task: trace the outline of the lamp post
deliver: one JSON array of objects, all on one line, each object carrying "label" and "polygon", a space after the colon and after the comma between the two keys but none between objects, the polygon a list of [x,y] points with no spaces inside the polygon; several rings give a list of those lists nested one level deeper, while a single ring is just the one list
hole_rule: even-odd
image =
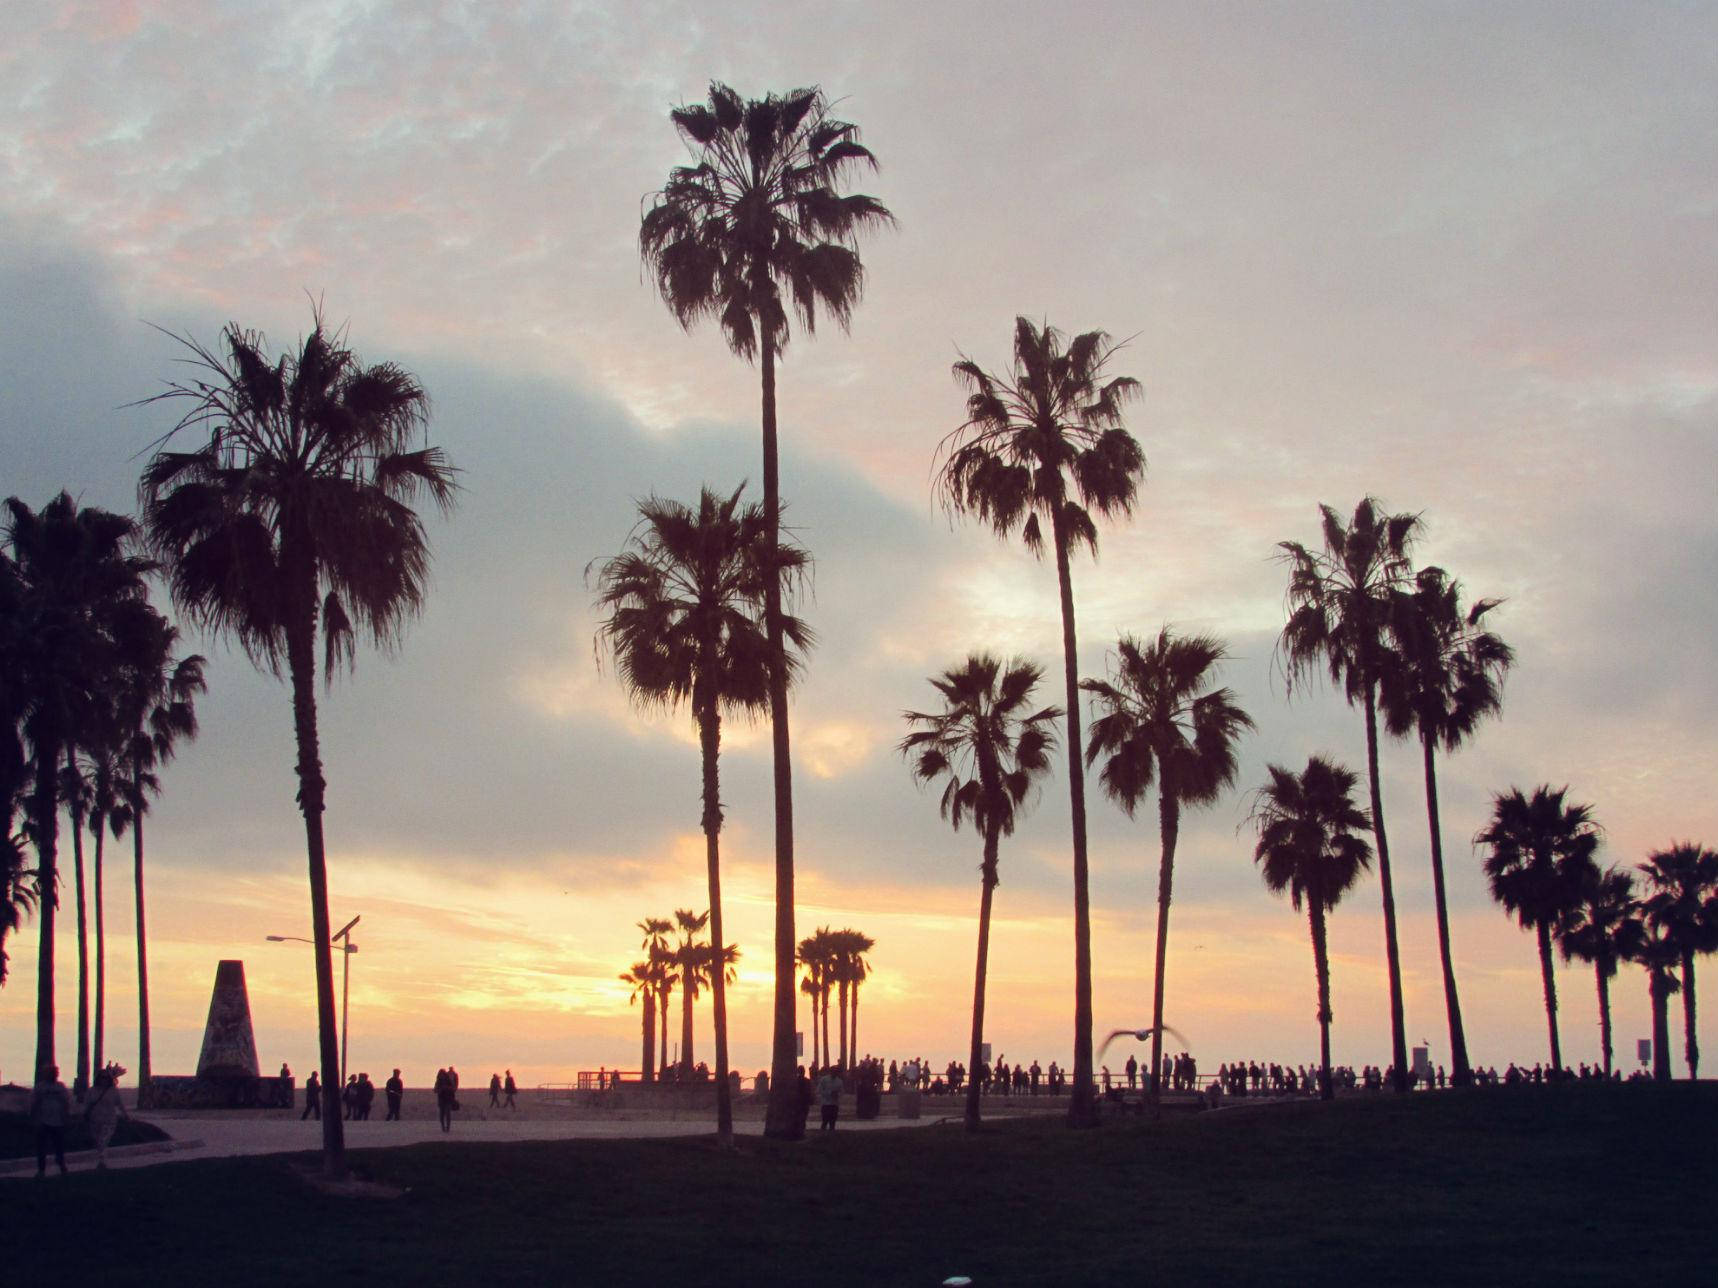
[{"label": "lamp post", "polygon": [[[361,920],[361,916],[354,918],[338,931],[330,935],[330,942],[341,941],[343,956],[341,1019],[340,1076],[341,1085],[343,1088],[347,1078],[349,975],[350,955],[358,951],[358,946],[350,941],[350,931]],[[315,944],[314,940],[291,936],[271,935],[265,936],[268,942],[302,942]]]}]

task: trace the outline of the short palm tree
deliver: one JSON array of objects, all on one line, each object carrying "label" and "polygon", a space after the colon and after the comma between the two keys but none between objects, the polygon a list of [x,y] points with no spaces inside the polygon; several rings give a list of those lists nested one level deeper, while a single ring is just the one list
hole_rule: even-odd
[{"label": "short palm tree", "polygon": [[59,1064],[55,1053],[55,942],[58,818],[65,755],[91,727],[114,677],[121,637],[132,619],[150,615],[145,577],[154,565],[131,552],[137,528],[129,518],[91,507],[82,508],[63,491],[38,512],[15,497],[6,501],[5,547],[10,566],[5,660],[11,675],[9,712],[29,751],[29,791],[26,833],[37,855],[35,885],[42,894],[38,907],[37,1069]]},{"label": "short palm tree", "polygon": [[1118,518],[1131,513],[1145,464],[1140,446],[1122,425],[1123,406],[1141,392],[1137,379],[1104,376],[1117,347],[1103,331],[1084,332],[1065,344],[1060,331],[1017,317],[1010,373],[997,377],[966,358],[954,365],[954,376],[968,389],[966,421],[943,440],[937,486],[950,512],[977,516],[1004,539],[1018,530],[1029,551],[1043,555],[1047,523],[1059,586],[1065,686],[1075,914],[1075,1027],[1069,1123],[1092,1127],[1098,1118],[1092,1054],[1091,948],[1087,835],[1079,713],[1077,637],[1070,560],[1078,546],[1097,552],[1097,532],[1091,513]]},{"label": "short palm tree", "polygon": [[672,921],[666,918],[648,917],[635,925],[645,934],[640,945],[646,954],[645,963],[650,980],[650,992],[646,1010],[653,1016],[659,1015],[661,1039],[660,1056],[655,1056],[656,1044],[654,1032],[645,1041],[645,1057],[640,1080],[646,1083],[654,1081],[659,1070],[665,1070],[667,1055],[666,1029],[669,997],[677,981],[667,937],[674,927]]},{"label": "short palm tree", "polygon": [[1369,866],[1372,851],[1362,835],[1372,822],[1351,798],[1358,779],[1351,770],[1314,755],[1300,775],[1277,765],[1269,765],[1270,781],[1258,791],[1252,819],[1260,833],[1254,855],[1268,888],[1277,893],[1288,890],[1293,908],[1307,906],[1317,981],[1321,1061],[1320,1084],[1322,1099],[1333,1099],[1329,1033],[1332,1020],[1325,918]]},{"label": "short palm tree", "polygon": [[838,961],[838,981],[841,991],[843,1068],[856,1066],[860,1059],[857,1041],[857,1016],[860,987],[871,972],[866,955],[875,947],[875,939],[851,928],[840,931],[840,953]]},{"label": "short palm tree", "polygon": [[710,910],[699,913],[689,909],[676,909],[674,914],[680,942],[674,947],[674,960],[681,987],[681,1039],[678,1065],[684,1077],[695,1066],[693,1006],[706,981],[705,971],[708,943],[700,937],[710,923]]},{"label": "short palm tree", "polygon": [[[773,653],[761,619],[766,586],[803,574],[808,556],[797,547],[772,541],[760,506],[741,504],[742,486],[725,499],[703,488],[697,508],[654,498],[639,504],[641,520],[626,551],[604,563],[598,576],[598,646],[608,650],[631,697],[643,705],[673,708],[687,699],[699,734],[702,772],[702,828],[705,834],[710,925],[713,942],[723,943],[719,840],[723,820],[718,769],[723,710],[745,716],[763,711],[769,702]],[[727,1087],[726,991],[719,971],[711,980],[716,1042],[718,1133],[724,1144],[731,1142],[731,1105]],[[799,618],[788,616],[780,625],[794,649],[781,668],[792,676],[813,634]],[[682,961],[682,998],[688,1017],[695,984]],[[687,1027],[683,1062],[690,1064],[691,1032]]]},{"label": "short palm tree", "polygon": [[827,1033],[826,1009],[833,967],[833,960],[829,929],[823,928],[799,941],[796,951],[796,960],[805,972],[800,988],[810,1001],[810,1035],[812,1047],[811,1062],[813,1068],[819,1068],[828,1062],[827,1041],[819,1041],[818,1019],[821,1005],[825,1019],[823,1033]]},{"label": "short palm tree", "polygon": [[657,966],[648,959],[634,963],[628,971],[619,975],[619,981],[630,987],[629,1003],[643,1000],[642,1020],[641,1081],[647,1083],[652,1081],[654,1066],[654,1051],[656,1028],[656,1003],[659,987]]},{"label": "short palm tree", "polygon": [[1682,842],[1652,853],[1641,866],[1649,889],[1644,905],[1646,917],[1664,930],[1664,936],[1674,943],[1679,951],[1685,1030],[1685,1057],[1691,1080],[1697,1078],[1699,1053],[1696,1037],[1695,957],[1718,950],[1718,852],[1691,842]]},{"label": "short palm tree", "polygon": [[[1228,688],[1211,688],[1214,670],[1226,655],[1222,641],[1210,636],[1176,636],[1166,625],[1150,644],[1126,635],[1118,642],[1115,667],[1110,680],[1086,680],[1080,686],[1094,697],[1095,716],[1086,751],[1087,765],[1103,761],[1099,783],[1131,819],[1153,785],[1159,790],[1160,855],[1150,1071],[1161,1070],[1168,923],[1181,809],[1213,804],[1236,779],[1236,740],[1255,725]],[[1151,1099],[1158,1099],[1160,1077],[1147,1077]]]},{"label": "short palm tree", "polygon": [[1648,979],[1653,1039],[1653,1079],[1667,1083],[1672,1077],[1669,1037],[1668,1011],[1669,997],[1681,989],[1676,973],[1682,958],[1681,946],[1662,921],[1648,917],[1643,920],[1643,933],[1632,958],[1645,968]]},{"label": "short palm tree", "polygon": [[1291,541],[1278,544],[1289,570],[1288,619],[1277,644],[1290,692],[1321,671],[1342,687],[1349,705],[1361,704],[1364,714],[1371,816],[1382,896],[1390,1012],[1393,1086],[1400,1093],[1408,1090],[1403,997],[1392,878],[1382,801],[1378,759],[1377,693],[1389,646],[1388,632],[1395,601],[1410,579],[1410,548],[1421,526],[1418,515],[1384,513],[1373,497],[1360,500],[1349,524],[1329,505],[1321,505],[1322,550]]},{"label": "short palm tree", "polygon": [[[291,681],[299,804],[306,828],[322,1088],[328,1106],[322,1117],[324,1166],[330,1176],[344,1176],[343,1132],[335,1098],[341,1083],[334,997],[323,818],[326,790],[320,747],[315,686],[319,637],[325,676],[354,661],[358,631],[386,646],[395,643],[423,604],[429,565],[428,538],[414,504],[425,497],[446,513],[456,496],[455,472],[439,448],[426,442],[427,396],[414,377],[390,362],[367,366],[318,317],[296,351],[271,358],[262,334],[228,325],[221,355],[181,336],[197,378],[172,382],[151,401],[182,401],[189,406],[146,465],[139,489],[151,544],[168,566],[173,600],[186,617],[209,631],[234,635],[255,663]],[[204,434],[208,437],[185,451],[169,450],[176,438]]]},{"label": "short palm tree", "polygon": [[1644,933],[1639,904],[1635,897],[1632,873],[1613,867],[1593,874],[1570,918],[1559,928],[1558,943],[1565,961],[1578,959],[1594,965],[1599,1005],[1602,1062],[1605,1075],[1610,1077],[1613,1066],[1613,1044],[1608,982],[1616,976],[1620,962],[1638,957]]},{"label": "short palm tree", "polygon": [[1552,941],[1577,913],[1584,892],[1599,875],[1594,858],[1601,837],[1589,805],[1566,803],[1567,787],[1554,790],[1543,784],[1528,798],[1518,788],[1494,796],[1492,821],[1476,835],[1475,843],[1491,848],[1483,864],[1493,897],[1526,928],[1535,932],[1538,944],[1553,1070],[1560,1075],[1562,1068],[1557,1019],[1557,1001],[1552,956]]},{"label": "short palm tree", "polygon": [[[859,233],[894,222],[891,213],[873,197],[841,191],[854,170],[877,166],[854,125],[830,116],[830,103],[816,87],[746,101],[724,84],[711,82],[707,103],[675,108],[669,116],[694,162],[673,168],[663,189],[651,196],[640,226],[640,252],[667,306],[686,329],[702,318],[715,317],[732,352],[747,360],[762,356],[763,506],[767,544],[772,553],[779,540],[781,505],[777,446],[776,363],[789,342],[789,307],[810,335],[821,311],[845,327],[862,293],[863,271],[857,248]],[[796,1139],[803,1133],[795,1082],[793,837],[786,665],[773,672],[769,688],[774,770],[776,869],[775,979],[770,1099],[765,1131],[773,1139]],[[772,655],[785,658],[788,634],[779,583],[765,585],[764,623]]]},{"label": "short palm tree", "polygon": [[[990,929],[994,890],[999,883],[999,838],[1011,834],[1024,811],[1034,782],[1049,772],[1055,722],[1063,714],[1053,706],[1032,712],[1029,705],[1043,671],[1035,664],[1017,659],[1005,665],[991,654],[975,652],[963,664],[929,680],[944,701],[940,711],[903,713],[912,731],[899,743],[916,783],[925,784],[947,779],[940,800],[940,813],[958,833],[962,821],[970,818],[981,839],[981,897],[968,1069],[976,1071],[981,1063]],[[967,1130],[976,1130],[980,1123],[980,1090],[976,1077],[967,1084],[964,1119]]]},{"label": "short palm tree", "polygon": [[1390,627],[1395,647],[1385,653],[1380,695],[1388,731],[1399,737],[1415,730],[1421,742],[1439,947],[1451,1047],[1453,1085],[1466,1086],[1472,1080],[1451,949],[1435,766],[1437,748],[1452,752],[1470,737],[1482,718],[1500,712],[1502,680],[1513,660],[1512,649],[1483,626],[1484,619],[1501,601],[1483,598],[1464,608],[1460,583],[1437,567],[1420,570],[1412,592],[1398,596]]}]

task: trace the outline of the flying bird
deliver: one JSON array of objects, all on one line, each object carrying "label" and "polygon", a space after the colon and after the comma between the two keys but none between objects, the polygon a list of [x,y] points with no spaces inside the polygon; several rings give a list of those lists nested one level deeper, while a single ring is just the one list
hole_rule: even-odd
[{"label": "flying bird", "polygon": [[[1134,1037],[1141,1042],[1147,1041],[1157,1030],[1154,1026],[1138,1029],[1118,1029],[1111,1032],[1100,1047],[1097,1058],[1100,1062],[1111,1043],[1118,1038],[1128,1036]],[[1186,1047],[1191,1045],[1186,1038],[1170,1026],[1164,1024],[1160,1030],[1166,1034],[1172,1036]]]}]

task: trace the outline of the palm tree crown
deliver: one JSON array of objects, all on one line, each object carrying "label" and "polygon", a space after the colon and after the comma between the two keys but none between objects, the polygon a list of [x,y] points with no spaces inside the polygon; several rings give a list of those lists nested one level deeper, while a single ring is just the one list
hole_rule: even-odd
[{"label": "palm tree crown", "polygon": [[1276,765],[1269,766],[1270,782],[1260,789],[1252,816],[1259,833],[1254,856],[1267,887],[1275,893],[1287,892],[1296,911],[1309,902],[1325,910],[1334,909],[1371,863],[1371,848],[1361,834],[1370,829],[1370,817],[1351,799],[1358,778],[1351,770],[1315,755],[1300,774]]},{"label": "palm tree crown", "polygon": [[1645,915],[1679,951],[1685,1027],[1685,1057],[1691,1078],[1697,1077],[1699,1054],[1696,1036],[1696,1000],[1695,957],[1718,950],[1718,852],[1691,842],[1682,842],[1651,854],[1641,867],[1651,891],[1644,902]]},{"label": "palm tree crown", "polygon": [[1614,866],[1602,872],[1595,870],[1578,903],[1559,930],[1558,945],[1565,961],[1578,959],[1594,965],[1600,1011],[1601,1051],[1603,1070],[1608,1077],[1612,1071],[1613,1049],[1608,982],[1617,975],[1619,961],[1635,959],[1643,948],[1644,930],[1639,903],[1635,897],[1633,874]]}]

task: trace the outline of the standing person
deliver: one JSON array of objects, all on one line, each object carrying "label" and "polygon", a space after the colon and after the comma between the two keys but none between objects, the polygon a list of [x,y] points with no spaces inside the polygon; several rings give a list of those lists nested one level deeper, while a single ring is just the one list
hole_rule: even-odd
[{"label": "standing person", "polygon": [[36,1124],[36,1143],[38,1163],[37,1179],[45,1175],[47,1150],[51,1145],[60,1174],[65,1174],[67,1170],[64,1158],[65,1129],[72,1111],[70,1092],[60,1079],[58,1066],[44,1066],[32,1092],[29,1107],[30,1118]]},{"label": "standing person", "polygon": [[493,1072],[489,1084],[489,1092],[490,1098],[489,1107],[499,1108],[502,1083],[500,1075]]},{"label": "standing person", "polygon": [[516,1109],[515,1098],[517,1088],[515,1080],[510,1069],[507,1069],[504,1082],[505,1108]]},{"label": "standing person", "polygon": [[385,1121],[400,1121],[400,1112],[403,1096],[403,1082],[400,1069],[395,1068],[392,1075],[385,1085],[388,1109]]},{"label": "standing person", "polygon": [[318,1072],[313,1069],[307,1080],[305,1087],[305,1108],[301,1116],[301,1121],[314,1116],[319,1122],[321,1118],[321,1086]]},{"label": "standing person", "polygon": [[438,1070],[434,1084],[434,1090],[441,1129],[445,1132],[451,1131],[452,1112],[455,1106],[455,1084],[452,1077],[451,1069]]},{"label": "standing person", "polygon": [[373,1083],[368,1077],[367,1072],[360,1072],[357,1087],[357,1118],[366,1122],[369,1118],[375,1094],[375,1087]]},{"label": "standing person", "polygon": [[820,1130],[835,1131],[839,1112],[842,1081],[833,1066],[827,1066],[824,1072],[817,1082],[816,1088],[821,1110]]},{"label": "standing person", "polygon": [[805,1125],[814,1096],[812,1084],[808,1076],[804,1064],[798,1066],[796,1088],[796,1105],[799,1118],[799,1128],[800,1136],[803,1140]]},{"label": "standing person", "polygon": [[96,1074],[93,1092],[85,1110],[85,1119],[98,1154],[97,1169],[106,1170],[105,1154],[120,1118],[127,1116],[117,1086],[117,1075],[124,1071],[115,1064],[111,1064]]},{"label": "standing person", "polygon": [[1135,1056],[1130,1054],[1124,1067],[1126,1072],[1128,1089],[1132,1091],[1136,1088],[1138,1068],[1138,1062]]},{"label": "standing person", "polygon": [[348,1082],[342,1090],[343,1118],[348,1121],[354,1118],[358,1105],[357,1074],[348,1076]]}]

